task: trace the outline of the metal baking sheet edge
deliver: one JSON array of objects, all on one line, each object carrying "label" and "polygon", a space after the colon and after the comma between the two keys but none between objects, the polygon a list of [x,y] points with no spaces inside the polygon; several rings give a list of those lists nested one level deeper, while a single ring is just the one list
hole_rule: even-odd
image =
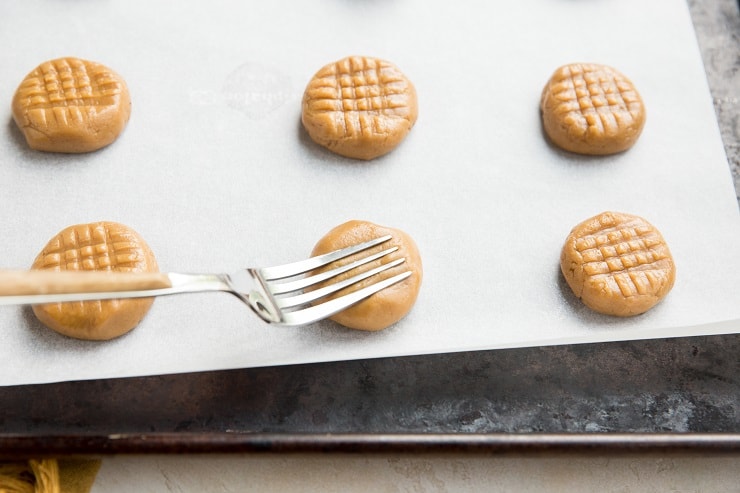
[{"label": "metal baking sheet edge", "polygon": [[84,456],[125,454],[220,453],[406,453],[481,453],[488,454],[505,453],[584,452],[606,450],[610,452],[639,453],[658,452],[723,453],[740,451],[740,433],[566,433],[430,434],[261,434],[225,433],[173,433],[55,436],[0,436],[0,457],[39,456]]}]

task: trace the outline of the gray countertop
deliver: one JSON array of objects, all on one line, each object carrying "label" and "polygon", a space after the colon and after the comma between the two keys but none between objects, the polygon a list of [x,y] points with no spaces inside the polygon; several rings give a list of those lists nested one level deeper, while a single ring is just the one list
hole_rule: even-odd
[{"label": "gray countertop", "polygon": [[[740,335],[734,335],[487,351],[159,376],[0,388],[0,455],[37,454],[211,451],[424,449],[428,448],[506,450],[604,446],[625,448],[672,447],[739,450],[740,446],[740,361]],[[740,15],[735,0],[689,0],[727,155],[740,202]]]},{"label": "gray countertop", "polygon": [[739,203],[740,203],[740,17],[738,11],[738,2],[731,0],[689,0],[688,2],[695,28],[721,132]]}]

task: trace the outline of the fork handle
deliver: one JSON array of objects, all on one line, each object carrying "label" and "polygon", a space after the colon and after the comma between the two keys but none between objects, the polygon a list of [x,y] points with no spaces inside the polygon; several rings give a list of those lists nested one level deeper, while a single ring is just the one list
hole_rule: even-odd
[{"label": "fork handle", "polygon": [[135,273],[121,272],[69,271],[52,271],[34,270],[30,271],[0,270],[0,303],[23,304],[29,302],[36,297],[42,302],[42,296],[88,293],[95,293],[138,292],[167,289],[172,287],[172,282],[167,274],[156,272],[139,272]]},{"label": "fork handle", "polygon": [[157,289],[170,288],[172,284],[168,275],[163,273],[136,273],[114,272],[78,271],[50,271],[36,270],[34,271],[0,271],[0,296],[42,295],[47,294],[90,293],[128,291],[141,291]]},{"label": "fork handle", "polygon": [[138,298],[201,292],[214,292],[219,291],[237,294],[232,287],[230,276],[223,274],[155,273],[85,271],[16,271],[0,270],[0,306],[13,305],[27,305],[75,301]]}]

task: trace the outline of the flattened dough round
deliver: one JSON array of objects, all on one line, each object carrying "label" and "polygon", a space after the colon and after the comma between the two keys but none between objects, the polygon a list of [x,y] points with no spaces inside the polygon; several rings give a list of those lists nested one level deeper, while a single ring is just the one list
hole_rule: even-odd
[{"label": "flattened dough round", "polygon": [[331,317],[332,320],[348,328],[371,331],[381,330],[401,320],[411,309],[415,303],[420,289],[423,275],[421,258],[416,244],[409,235],[398,229],[381,226],[366,221],[352,220],[334,228],[318,241],[313,250],[311,256],[316,256],[386,235],[392,235],[392,239],[382,244],[328,265],[320,270],[331,269],[394,246],[398,247],[397,251],[360,267],[351,270],[335,278],[332,282],[336,282],[403,257],[405,262],[371,278],[336,293],[332,298],[354,291],[380,280],[389,278],[406,271],[411,271],[411,276],[379,292],[343,311]]},{"label": "flattened dough round", "polygon": [[625,151],[634,145],[641,133],[645,123],[646,114],[642,98],[631,81],[615,69],[605,65],[581,63],[563,65],[555,71],[543,89],[540,105],[544,130],[554,144],[570,152],[591,155],[606,155]]},{"label": "flattened dough round", "polygon": [[[158,266],[153,253],[147,244],[137,232],[127,226],[113,222],[98,222],[67,227],[51,239],[37,256],[32,266],[34,270],[54,270],[134,272],[158,272]],[[153,303],[154,298],[137,298],[76,302],[56,303],[33,306],[33,312],[44,325],[60,333],[73,338],[91,340],[108,340],[119,336],[133,329],[144,317]]]},{"label": "flattened dough round", "polygon": [[83,153],[97,150],[114,142],[125,127],[130,117],[131,101],[127,85],[122,77],[109,68],[98,63],[71,57],[67,57],[44,62],[25,77],[15,92],[12,103],[13,118],[32,149],[51,152],[70,153]]},{"label": "flattened dough round", "polygon": [[309,82],[303,96],[302,107],[302,123],[309,135],[315,142],[340,155],[358,159],[369,160],[388,153],[401,143],[416,122],[418,111],[416,91],[409,79],[392,63],[376,58],[361,56],[351,56],[329,64],[320,69]]},{"label": "flattened dough round", "polygon": [[659,231],[642,217],[618,212],[604,212],[575,226],[568,236],[562,249],[560,263],[562,274],[575,295],[593,310],[605,314],[625,317],[644,313],[661,301],[673,287],[675,280],[675,265],[668,246]]}]

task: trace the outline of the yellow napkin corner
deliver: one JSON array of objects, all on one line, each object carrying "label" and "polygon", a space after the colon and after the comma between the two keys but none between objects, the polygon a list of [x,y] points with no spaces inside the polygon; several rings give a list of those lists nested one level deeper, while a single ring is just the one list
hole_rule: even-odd
[{"label": "yellow napkin corner", "polygon": [[33,459],[24,461],[12,461],[0,462],[0,493],[89,493],[101,465],[101,461],[92,459]]}]

